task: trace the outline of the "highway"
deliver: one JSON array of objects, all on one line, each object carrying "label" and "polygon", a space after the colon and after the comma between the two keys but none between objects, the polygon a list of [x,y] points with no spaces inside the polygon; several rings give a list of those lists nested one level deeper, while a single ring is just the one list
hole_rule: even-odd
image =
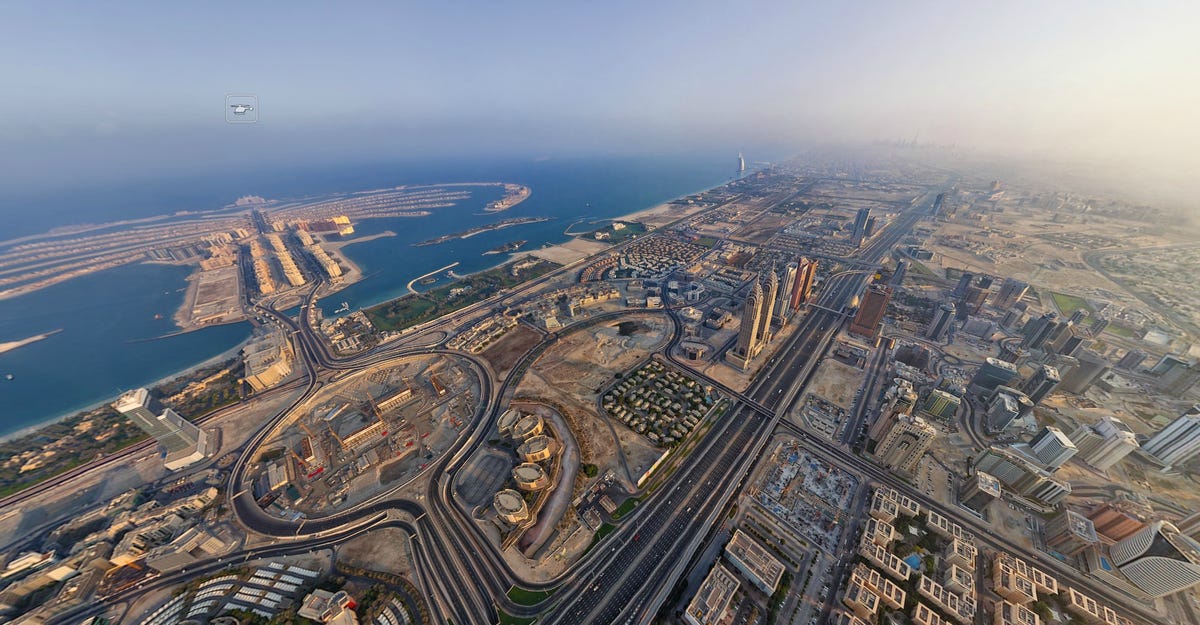
[{"label": "highway", "polygon": [[[847,316],[846,305],[865,288],[869,278],[861,271],[846,271],[825,279],[819,298],[743,394],[694,371],[671,354],[683,335],[678,317],[667,308],[674,330],[664,358],[729,396],[734,403],[693,451],[682,460],[671,478],[586,555],[556,579],[536,584],[523,583],[453,494],[454,475],[483,443],[519,380],[540,355],[566,333],[628,315],[628,311],[602,314],[548,336],[518,360],[504,379],[496,382],[488,364],[473,356],[434,345],[385,344],[357,356],[335,358],[308,320],[321,284],[314,285],[301,303],[299,323],[267,302],[256,309],[290,334],[304,372],[303,393],[271,418],[240,449],[226,494],[238,522],[251,532],[276,538],[275,544],[239,553],[239,559],[300,552],[331,545],[380,527],[396,527],[410,534],[419,586],[434,608],[430,612],[458,624],[496,622],[497,608],[516,616],[539,616],[539,623],[645,623],[655,615],[707,534],[736,495],[777,427],[799,437],[817,456],[863,478],[890,485],[966,527],[978,527],[979,519],[935,502],[841,444],[813,437],[780,418],[796,403]],[[287,415],[334,379],[364,368],[422,354],[444,354],[467,362],[481,380],[480,405],[470,430],[423,472],[428,479],[417,502],[388,492],[339,514],[294,522],[269,516],[254,501],[246,480],[253,453]],[[859,267],[875,267],[924,215],[933,191],[919,198],[846,262]],[[124,590],[85,610],[96,610],[225,566],[229,557],[189,566],[189,573],[155,577],[145,588]],[[870,368],[871,377],[843,435],[846,443],[854,444],[864,424],[885,359],[878,355]],[[506,597],[507,590],[512,586],[553,592],[550,598],[535,606],[516,605]],[[977,530],[979,543],[1035,560],[1037,555],[985,530]],[[1087,580],[1071,583],[1100,599],[1127,605],[1129,599]],[[484,311],[495,301],[488,299],[456,312],[444,325]],[[551,278],[547,276],[501,294],[507,299],[528,294]],[[841,540],[850,541],[859,519],[854,515]],[[848,561],[842,557],[834,567],[840,576]],[[86,616],[82,608],[69,613],[71,618]]]}]

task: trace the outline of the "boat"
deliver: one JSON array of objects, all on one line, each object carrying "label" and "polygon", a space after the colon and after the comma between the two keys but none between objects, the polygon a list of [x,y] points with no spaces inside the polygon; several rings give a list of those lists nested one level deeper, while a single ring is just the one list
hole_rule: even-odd
[{"label": "boat", "polygon": [[342,302],[340,307],[334,311],[334,314],[338,314],[349,311],[349,307],[348,302]]},{"label": "boat", "polygon": [[152,317],[156,320],[160,320],[163,319],[163,315],[161,314],[156,314]]},{"label": "boat", "polygon": [[5,379],[10,381],[14,379],[15,375],[11,373],[7,373],[5,376]]}]

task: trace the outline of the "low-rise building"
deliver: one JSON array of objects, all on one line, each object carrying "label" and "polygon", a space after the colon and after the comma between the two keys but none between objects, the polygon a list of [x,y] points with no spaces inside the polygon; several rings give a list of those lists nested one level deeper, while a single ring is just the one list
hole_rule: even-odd
[{"label": "low-rise building", "polygon": [[880,598],[862,583],[850,582],[847,586],[842,598],[843,604],[852,610],[856,617],[873,623],[880,604]]},{"label": "low-rise building", "polygon": [[899,586],[883,575],[877,570],[866,566],[859,563],[851,572],[849,584],[859,583],[865,586],[877,595],[882,603],[892,609],[901,609],[905,603],[906,593]]},{"label": "low-rise building", "polygon": [[1034,611],[1023,605],[1004,601],[996,602],[994,614],[993,625],[1040,625],[1040,619]]},{"label": "low-rise building", "polygon": [[684,620],[691,625],[714,625],[722,620],[734,595],[739,587],[739,583],[731,572],[718,562],[705,578],[696,594],[689,603],[684,613]]},{"label": "low-rise building", "polygon": [[1119,625],[1120,621],[1116,612],[1106,605],[1102,605],[1090,597],[1079,592],[1073,588],[1068,588],[1065,597],[1065,609],[1070,612],[1082,618],[1092,625]]},{"label": "low-rise building", "polygon": [[742,572],[751,583],[768,595],[773,594],[778,586],[784,571],[784,565],[761,545],[740,530],[735,531],[734,535],[725,549],[725,556],[735,568]]},{"label": "low-rise building", "polygon": [[868,539],[861,541],[858,553],[886,574],[902,581],[907,581],[913,572],[912,567],[896,556]]}]

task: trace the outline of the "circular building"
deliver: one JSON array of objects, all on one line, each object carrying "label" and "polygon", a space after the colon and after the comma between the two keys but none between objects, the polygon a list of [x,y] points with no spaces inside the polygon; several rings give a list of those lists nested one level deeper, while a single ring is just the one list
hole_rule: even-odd
[{"label": "circular building", "polygon": [[501,435],[507,436],[511,435],[513,426],[520,420],[521,416],[519,411],[510,408],[503,413],[498,420],[498,428]]},{"label": "circular building", "polygon": [[542,418],[536,414],[530,414],[522,417],[512,428],[512,437],[516,439],[527,439],[538,435],[542,433],[544,425]]},{"label": "circular building", "polygon": [[525,491],[535,491],[543,489],[550,485],[550,478],[540,465],[529,463],[525,463],[517,466],[513,469],[512,474],[518,488]]},{"label": "circular building", "polygon": [[493,502],[494,508],[501,519],[512,525],[518,525],[529,519],[529,511],[521,494],[511,489],[503,489],[495,494]]},{"label": "circular building", "polygon": [[517,452],[526,463],[533,463],[542,461],[548,459],[552,456],[554,449],[553,440],[545,435],[539,435],[528,439],[518,447]]}]

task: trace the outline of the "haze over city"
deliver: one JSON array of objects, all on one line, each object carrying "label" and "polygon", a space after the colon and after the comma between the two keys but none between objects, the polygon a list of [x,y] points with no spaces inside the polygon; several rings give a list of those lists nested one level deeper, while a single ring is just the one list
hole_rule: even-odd
[{"label": "haze over city", "polygon": [[[1023,159],[1060,160],[1103,166],[1104,176],[1125,175],[1133,182],[1183,182],[1198,168],[1200,84],[1194,77],[1200,57],[1193,30],[1200,13],[1195,3],[1041,2],[982,3],[668,2],[566,3],[530,2],[359,6],[222,4],[200,6],[78,3],[50,19],[40,6],[10,3],[0,10],[0,33],[8,60],[2,74],[12,96],[0,104],[0,151],[9,190],[173,173],[438,155],[635,153],[787,146],[877,140],[912,140],[994,152]],[[257,94],[263,122],[253,129],[225,127],[219,114],[225,93]]]},{"label": "haze over city", "polygon": [[1092,2],[614,2],[7,4],[0,6],[0,172],[0,625],[1200,625],[1200,218],[1193,191],[1200,160],[1199,4]]}]

